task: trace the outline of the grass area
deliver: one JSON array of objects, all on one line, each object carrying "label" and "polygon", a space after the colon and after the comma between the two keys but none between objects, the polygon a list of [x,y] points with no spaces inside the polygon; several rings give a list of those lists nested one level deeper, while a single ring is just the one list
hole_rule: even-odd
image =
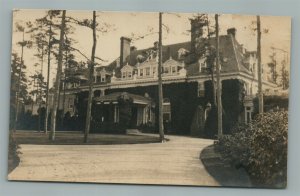
[{"label": "grass area", "polygon": [[219,152],[215,150],[214,145],[212,145],[203,149],[200,155],[200,158],[207,171],[214,179],[220,183],[220,185],[228,187],[252,187],[254,186],[248,173],[242,168],[238,168],[234,167],[224,160]]},{"label": "grass area", "polygon": [[160,142],[158,135],[136,135],[130,134],[126,135],[122,134],[90,134],[88,143],[83,143],[83,138],[84,136],[82,132],[64,132],[56,131],[56,137],[54,141],[48,139],[49,136],[43,132],[31,131],[18,131],[14,134],[14,138],[17,144],[27,144],[50,145],[86,145],[84,144],[91,145],[102,145],[125,144],[130,144],[151,143],[155,143]]},{"label": "grass area", "polygon": [[82,132],[59,132],[61,131],[56,132],[56,139],[53,141],[49,140],[49,135],[43,132],[31,131],[18,131],[14,133],[10,138],[8,160],[8,174],[12,171],[19,165],[20,159],[18,155],[18,151],[19,145],[23,144],[44,145],[103,145],[126,144],[133,144],[152,143],[156,143],[160,142],[158,135],[147,135],[143,134],[139,135],[130,134],[126,135],[116,134],[90,134],[88,143],[84,143],[83,140],[84,136]]}]

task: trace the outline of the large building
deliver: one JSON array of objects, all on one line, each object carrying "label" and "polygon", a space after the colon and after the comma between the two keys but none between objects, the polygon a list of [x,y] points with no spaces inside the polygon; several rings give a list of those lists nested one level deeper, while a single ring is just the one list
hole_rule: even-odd
[{"label": "large building", "polygon": [[[199,20],[195,19],[191,21],[191,41],[187,42],[168,45],[163,45],[162,50],[163,110],[164,125],[166,130],[179,134],[189,134],[203,136],[214,136],[216,128],[216,117],[214,95],[212,79],[215,71],[215,49],[216,37],[204,38],[202,29],[203,25]],[[132,45],[130,38],[120,37],[120,55],[117,59],[106,66],[95,67],[94,76],[94,101],[92,109],[92,131],[97,132],[111,130],[118,127],[133,128],[139,127],[156,130],[158,119],[158,60],[157,56],[158,46],[157,42],[147,49],[138,50]],[[219,45],[222,87],[223,123],[224,132],[229,132],[234,125],[240,122],[248,122],[254,110],[251,103],[258,91],[257,60],[255,51],[247,51],[235,38],[237,32],[235,28],[227,29],[227,34],[219,37]],[[78,129],[83,129],[85,121],[88,92],[88,72],[86,68],[70,68],[66,78],[64,96],[61,92],[59,109],[63,109],[65,114],[74,118]],[[263,77],[263,90],[268,92],[275,88],[277,84]]]}]

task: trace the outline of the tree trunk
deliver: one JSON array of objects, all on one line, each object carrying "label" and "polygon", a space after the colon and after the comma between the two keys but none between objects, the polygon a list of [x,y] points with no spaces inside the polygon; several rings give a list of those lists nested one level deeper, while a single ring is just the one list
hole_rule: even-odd
[{"label": "tree trunk", "polygon": [[51,55],[51,48],[52,32],[52,18],[50,15],[50,19],[51,21],[49,27],[49,32],[48,49],[48,61],[47,76],[46,99],[46,105],[45,122],[44,124],[45,128],[45,134],[47,134],[48,130],[48,123],[49,109],[49,105],[48,107],[49,101],[49,88],[50,72]]},{"label": "tree trunk", "polygon": [[68,49],[66,49],[65,52],[66,57],[65,60],[64,76],[63,85],[63,100],[62,104],[63,108],[62,107],[63,113],[63,117],[61,123],[61,124],[64,129],[64,122],[65,110],[65,106],[66,90],[66,70],[68,67]]},{"label": "tree trunk", "polygon": [[164,142],[165,138],[164,137],[163,116],[163,98],[162,79],[162,41],[162,12],[160,12],[159,15],[159,37],[158,56],[158,92],[159,100],[158,98],[159,105],[158,103],[159,109],[159,129],[160,141],[163,142]]},{"label": "tree trunk", "polygon": [[92,25],[93,35],[93,44],[92,49],[91,60],[89,63],[89,93],[87,110],[86,123],[85,127],[84,142],[87,143],[90,130],[91,112],[93,97],[93,87],[94,79],[93,81],[95,58],[95,54],[97,41],[96,32],[96,11],[93,11],[93,21]]},{"label": "tree trunk", "polygon": [[219,53],[219,25],[218,14],[215,14],[216,28],[216,69],[217,87],[217,100],[218,124],[218,138],[220,138],[221,137],[223,133],[222,126],[222,102],[221,98],[222,90],[222,86],[220,78],[220,70]]},{"label": "tree trunk", "polygon": [[262,83],[262,73],[261,56],[261,28],[260,17],[258,14],[257,19],[257,51],[258,69],[258,91],[259,109],[259,113],[263,113],[263,100]]},{"label": "tree trunk", "polygon": [[54,91],[55,89],[54,95],[52,112],[51,117],[51,123],[50,128],[51,134],[49,135],[49,139],[54,140],[55,140],[56,122],[56,117],[58,106],[59,93],[61,77],[62,67],[62,61],[63,53],[62,55],[63,50],[64,40],[65,22],[66,10],[63,10],[62,15],[61,25],[60,36],[59,49],[58,60],[58,64],[56,77],[56,81]]},{"label": "tree trunk", "polygon": [[41,69],[40,84],[39,97],[39,101],[38,116],[38,132],[42,131],[41,130],[41,108],[42,100],[43,84],[43,79],[42,81],[43,75],[43,71],[44,55],[44,46],[42,43],[42,47],[41,62]]},{"label": "tree trunk", "polygon": [[[215,80],[214,77],[214,65],[215,64],[211,63],[211,73],[212,87],[212,91],[213,103],[211,103],[215,106],[217,105],[216,96]],[[208,39],[208,43],[210,39],[210,30],[209,23],[208,14],[206,14],[207,26],[207,31],[208,35],[207,37]]]}]

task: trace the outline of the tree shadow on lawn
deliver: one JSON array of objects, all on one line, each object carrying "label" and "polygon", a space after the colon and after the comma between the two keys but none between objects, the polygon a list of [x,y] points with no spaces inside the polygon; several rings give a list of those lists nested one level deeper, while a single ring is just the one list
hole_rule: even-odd
[{"label": "tree shadow on lawn", "polygon": [[221,155],[217,152],[215,150],[213,145],[207,147],[201,152],[200,157],[201,160],[207,171],[215,180],[219,182],[221,186],[232,187],[253,187],[253,185],[248,174],[243,167],[238,169],[223,161]]},{"label": "tree shadow on lawn", "polygon": [[132,144],[155,143],[159,143],[160,141],[159,137],[154,135],[144,135],[127,134],[129,135],[121,134],[89,134],[89,138],[87,143],[84,143],[84,134],[81,132],[64,132],[56,131],[55,141],[49,140],[49,135],[43,132],[29,131],[17,131],[17,132],[13,134],[17,144],[25,144],[48,145],[103,145],[126,144]]}]

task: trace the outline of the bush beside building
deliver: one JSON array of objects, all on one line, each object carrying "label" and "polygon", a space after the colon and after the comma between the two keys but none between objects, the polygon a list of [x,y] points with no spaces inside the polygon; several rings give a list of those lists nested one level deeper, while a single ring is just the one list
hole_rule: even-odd
[{"label": "bush beside building", "polygon": [[231,135],[224,135],[216,144],[216,148],[222,155],[225,160],[230,162],[234,166],[238,168],[240,167],[244,167],[251,177],[255,186],[260,187],[273,187],[282,188],[286,187],[287,173],[287,147],[288,117],[288,113],[284,111],[279,112],[270,112],[257,115],[253,121],[249,124],[236,127]]}]

